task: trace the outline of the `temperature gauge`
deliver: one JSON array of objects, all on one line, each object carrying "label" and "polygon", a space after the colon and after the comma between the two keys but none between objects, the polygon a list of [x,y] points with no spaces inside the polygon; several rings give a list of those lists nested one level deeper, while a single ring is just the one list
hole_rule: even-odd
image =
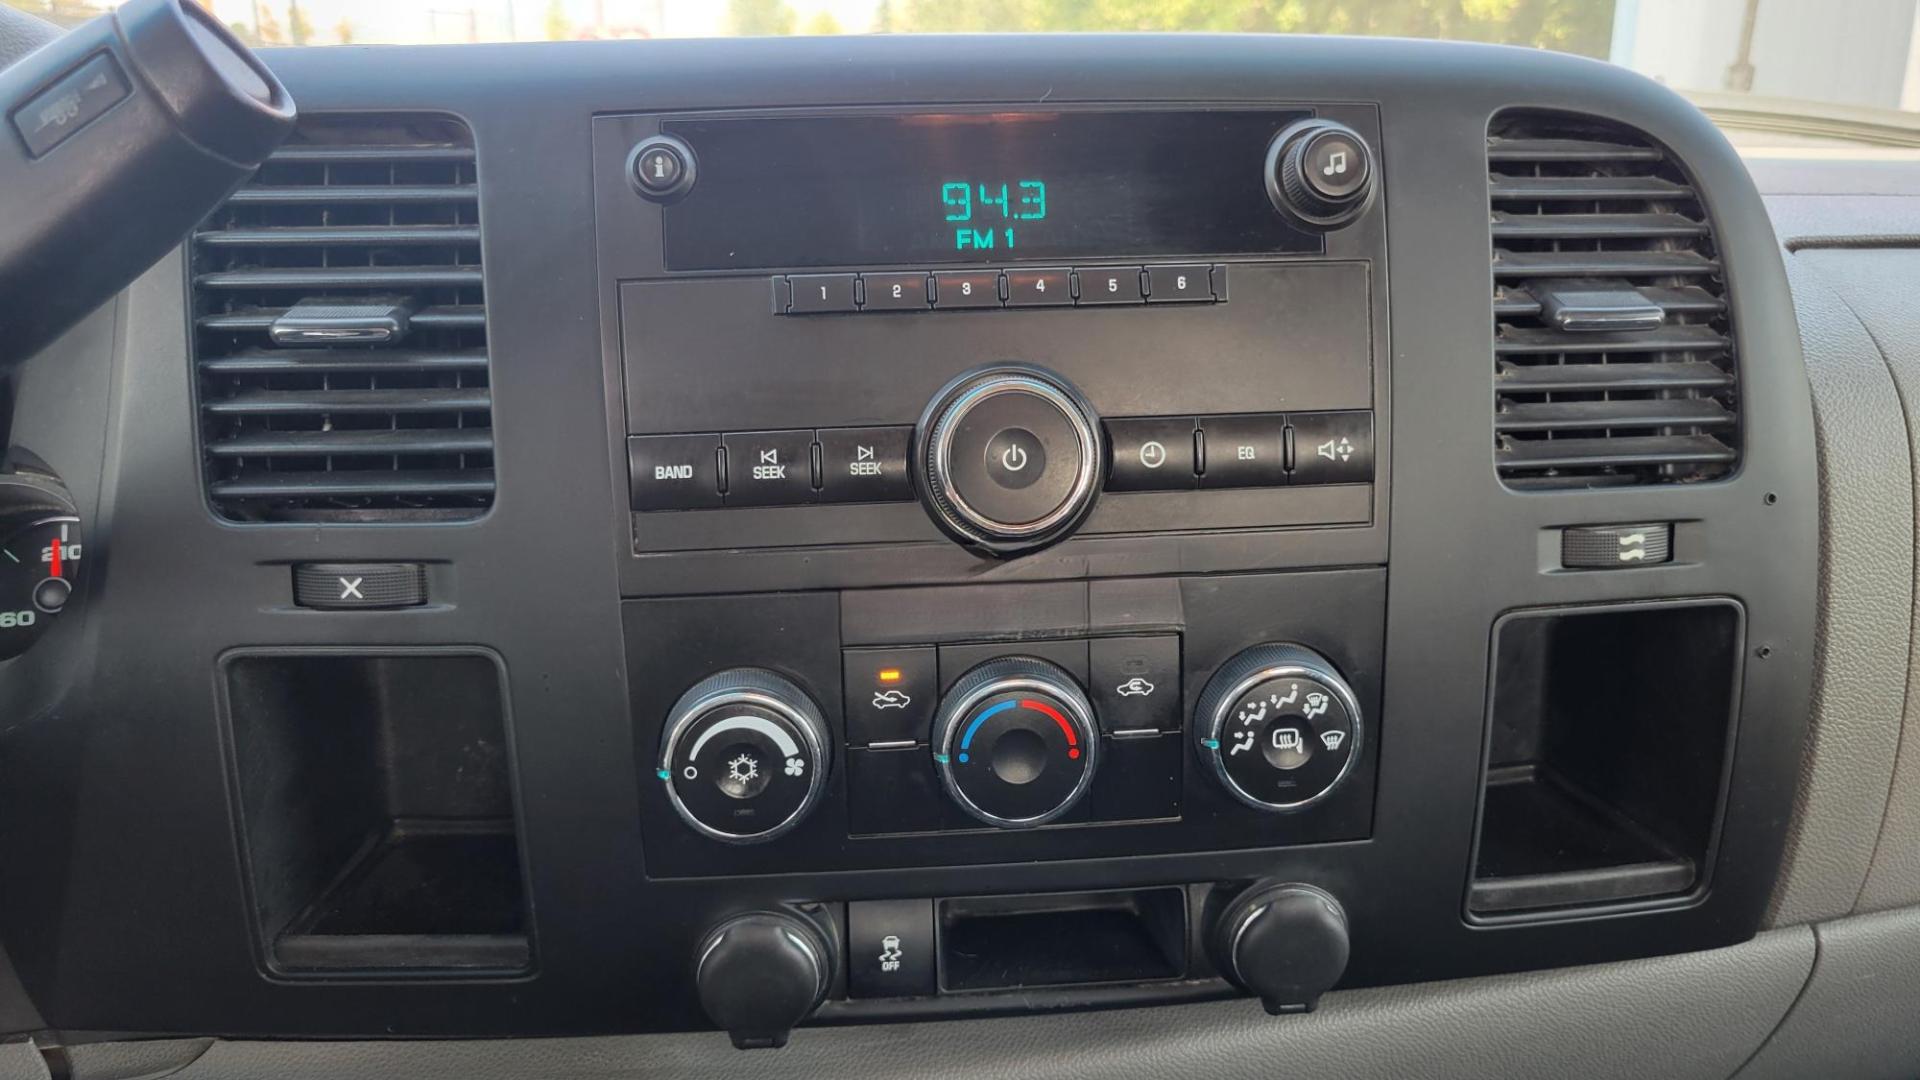
[{"label": "temperature gauge", "polygon": [[80,523],[63,491],[48,479],[22,474],[0,477],[0,660],[17,656],[38,641],[73,597],[84,558]]}]

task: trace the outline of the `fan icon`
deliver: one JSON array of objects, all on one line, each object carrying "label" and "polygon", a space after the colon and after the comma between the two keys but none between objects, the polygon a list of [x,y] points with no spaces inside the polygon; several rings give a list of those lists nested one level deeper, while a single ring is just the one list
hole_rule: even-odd
[{"label": "fan icon", "polygon": [[788,777],[801,777],[805,771],[805,764],[803,759],[797,756],[786,759],[784,771]]}]

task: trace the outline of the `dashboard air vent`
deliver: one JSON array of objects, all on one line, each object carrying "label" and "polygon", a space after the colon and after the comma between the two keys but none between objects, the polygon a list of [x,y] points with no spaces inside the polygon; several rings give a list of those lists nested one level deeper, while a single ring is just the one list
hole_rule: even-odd
[{"label": "dashboard air vent", "polygon": [[1737,464],[1739,444],[1736,353],[1730,330],[1728,298],[1710,222],[1691,182],[1670,155],[1643,135],[1616,124],[1557,113],[1510,111],[1495,117],[1488,136],[1494,337],[1495,457],[1500,476],[1516,488],[1579,488],[1704,481],[1726,476]]},{"label": "dashboard air vent", "polygon": [[493,450],[475,160],[471,132],[457,120],[425,116],[303,117],[294,137],[194,233],[191,265],[200,417],[208,497],[218,512],[233,520],[433,520],[476,516],[491,504],[494,491]]}]

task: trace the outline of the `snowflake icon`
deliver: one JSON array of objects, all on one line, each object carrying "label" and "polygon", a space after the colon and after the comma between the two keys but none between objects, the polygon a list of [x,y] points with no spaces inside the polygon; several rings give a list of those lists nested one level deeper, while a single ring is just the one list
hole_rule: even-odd
[{"label": "snowflake icon", "polygon": [[757,778],[759,774],[757,761],[749,755],[743,753],[728,763],[728,776],[731,781],[740,784],[746,784]]}]

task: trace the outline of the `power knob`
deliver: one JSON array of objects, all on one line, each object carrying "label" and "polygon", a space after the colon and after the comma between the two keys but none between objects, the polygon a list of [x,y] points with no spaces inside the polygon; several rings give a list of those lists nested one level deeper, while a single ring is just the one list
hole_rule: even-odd
[{"label": "power knob", "polygon": [[932,751],[936,768],[949,795],[972,817],[998,828],[1031,828],[1064,816],[1087,792],[1098,764],[1099,738],[1090,701],[1071,677],[1057,666],[1031,657],[1005,657],[980,665],[959,678],[943,700],[933,725]]},{"label": "power knob", "polygon": [[1344,125],[1326,120],[1304,120],[1283,130],[1270,144],[1265,167],[1266,190],[1278,211],[1313,231],[1325,231],[1350,223],[1364,211],[1372,200],[1376,180],[1372,152],[1359,134]]},{"label": "power knob", "polygon": [[1104,434],[1096,412],[1072,384],[1059,375],[1032,365],[999,364],[964,373],[936,394],[921,417],[916,433],[915,481],[931,518],[953,539],[982,554],[1005,557],[1037,549],[1064,538],[1088,516],[1103,484],[1105,464]]},{"label": "power knob", "polygon": [[670,710],[660,744],[658,776],[665,783],[673,806],[687,824],[707,837],[733,844],[766,842],[792,829],[815,807],[824,792],[829,764],[827,727],[818,707],[807,693],[786,677],[760,668],[736,668],[717,673],[691,686]]}]

